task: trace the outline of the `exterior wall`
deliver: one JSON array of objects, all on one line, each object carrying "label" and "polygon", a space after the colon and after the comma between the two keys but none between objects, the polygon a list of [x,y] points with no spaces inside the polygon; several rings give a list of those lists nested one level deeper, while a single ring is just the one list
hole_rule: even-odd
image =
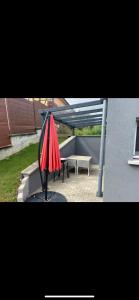
[{"label": "exterior wall", "polygon": [[95,164],[99,164],[100,145],[100,136],[80,136],[76,137],[76,155],[83,155],[92,156],[92,163]]},{"label": "exterior wall", "polygon": [[105,164],[104,177],[104,202],[128,202],[132,201],[139,202],[139,166],[128,165],[128,160],[132,158],[134,149],[135,136],[136,124],[136,118],[139,117],[139,98],[115,99],[110,98],[108,101],[108,110],[107,125],[106,148]]},{"label": "exterior wall", "polygon": [[41,130],[37,130],[37,133],[33,134],[19,135],[11,136],[11,140],[12,146],[7,148],[0,149],[0,160],[4,159],[9,156],[14,154],[23,149],[29,145],[34,143],[34,144],[38,142],[40,136]]}]

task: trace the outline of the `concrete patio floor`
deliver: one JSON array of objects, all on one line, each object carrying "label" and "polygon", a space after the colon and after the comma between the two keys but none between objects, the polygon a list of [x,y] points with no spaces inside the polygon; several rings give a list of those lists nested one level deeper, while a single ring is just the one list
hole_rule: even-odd
[{"label": "concrete patio floor", "polygon": [[65,178],[65,182],[63,184],[61,178],[56,180],[55,182],[51,181],[49,183],[49,191],[52,191],[60,193],[66,197],[68,203],[69,202],[103,202],[103,198],[96,197],[96,195],[98,184],[98,167],[97,165],[93,165],[91,169],[91,172],[89,177],[87,174],[87,170],[81,169],[79,171],[79,175],[75,175],[74,171],[70,173],[70,178]]}]

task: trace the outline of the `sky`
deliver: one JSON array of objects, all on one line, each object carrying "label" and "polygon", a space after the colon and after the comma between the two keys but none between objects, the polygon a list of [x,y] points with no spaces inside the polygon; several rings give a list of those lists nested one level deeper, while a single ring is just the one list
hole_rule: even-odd
[{"label": "sky", "polygon": [[[95,100],[93,101],[101,99],[99,98],[65,98],[69,103],[71,105],[79,103],[87,102],[91,101]],[[87,107],[85,108],[79,108],[75,109],[76,111],[89,110],[91,109],[91,107]],[[103,106],[101,105],[96,105],[98,106],[93,106],[92,109],[100,108]]]},{"label": "sky", "polygon": [[69,103],[70,104],[75,104],[87,101],[88,102],[94,100],[98,100],[101,98],[65,98]]}]

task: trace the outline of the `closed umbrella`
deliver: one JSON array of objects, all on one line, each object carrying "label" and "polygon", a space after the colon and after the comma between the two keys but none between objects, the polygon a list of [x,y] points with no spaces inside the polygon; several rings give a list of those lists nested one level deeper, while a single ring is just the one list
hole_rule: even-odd
[{"label": "closed umbrella", "polygon": [[[48,114],[45,121],[43,129],[43,133],[42,150],[41,152],[39,161],[40,171],[44,173],[45,175],[45,184],[43,184],[43,189],[45,192],[45,200],[47,200],[48,180],[48,174],[60,170],[62,166],[61,165],[60,153],[58,141],[58,138],[55,124],[53,114]],[[42,182],[43,181],[42,179],[42,175],[41,178]]]}]

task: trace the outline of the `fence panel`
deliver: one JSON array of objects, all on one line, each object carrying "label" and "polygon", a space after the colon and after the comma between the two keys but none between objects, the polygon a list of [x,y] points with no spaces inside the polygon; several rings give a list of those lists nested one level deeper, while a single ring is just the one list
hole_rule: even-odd
[{"label": "fence panel", "polygon": [[5,100],[4,98],[0,98],[0,148],[1,148],[11,145],[11,140],[10,140],[8,124],[7,117],[6,109]]},{"label": "fence panel", "polygon": [[[41,128],[42,124],[41,123],[41,117],[39,111],[39,109],[45,109],[48,107],[38,101],[30,101],[24,98],[6,98],[7,107],[7,111],[6,112],[5,98],[0,98],[0,148],[5,147],[9,145],[11,145],[10,135],[18,134],[18,135],[35,133],[36,129],[37,129]],[[62,130],[62,134],[63,133],[67,133],[66,131]],[[60,125],[60,128],[64,126]],[[60,131],[61,133],[61,130],[57,130]]]},{"label": "fence panel", "polygon": [[11,134],[17,134],[30,133],[34,133],[35,131],[35,117],[33,107],[33,102],[31,102],[23,98],[7,98],[8,114],[9,114],[10,130]]},{"label": "fence panel", "polygon": [[34,101],[34,105],[35,117],[35,125],[36,129],[37,129],[41,128],[42,124],[41,123],[41,116],[39,112],[40,109],[46,109],[47,108],[46,105],[43,104],[38,101]]}]

